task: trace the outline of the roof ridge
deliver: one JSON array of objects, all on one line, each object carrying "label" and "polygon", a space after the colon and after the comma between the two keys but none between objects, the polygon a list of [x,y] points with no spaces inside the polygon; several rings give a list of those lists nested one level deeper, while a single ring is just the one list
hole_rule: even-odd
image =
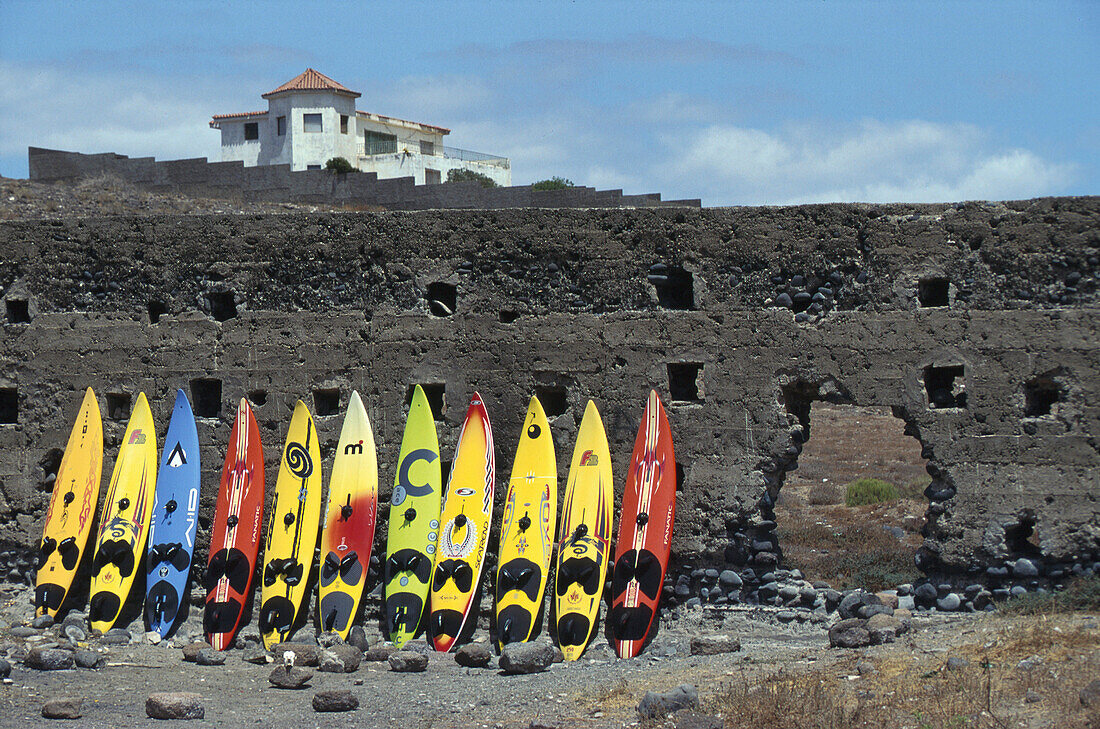
[{"label": "roof ridge", "polygon": [[312,68],[308,67],[304,72],[271,91],[262,95],[263,99],[283,92],[300,91],[328,91],[350,95],[354,98],[361,96],[361,94],[350,89]]}]

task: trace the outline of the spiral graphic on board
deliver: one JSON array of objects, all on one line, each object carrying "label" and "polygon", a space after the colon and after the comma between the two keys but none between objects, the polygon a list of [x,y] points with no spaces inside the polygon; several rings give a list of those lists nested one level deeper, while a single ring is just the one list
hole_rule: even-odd
[{"label": "spiral graphic on board", "polygon": [[302,445],[293,441],[288,445],[285,456],[287,466],[294,475],[301,478],[306,478],[312,474],[313,470],[313,463],[311,457]]}]

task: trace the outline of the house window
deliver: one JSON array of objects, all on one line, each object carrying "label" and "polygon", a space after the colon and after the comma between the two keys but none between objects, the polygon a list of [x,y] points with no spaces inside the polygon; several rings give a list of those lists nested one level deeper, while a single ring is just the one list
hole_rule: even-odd
[{"label": "house window", "polygon": [[286,132],[286,116],[280,116],[276,118],[277,126],[277,136],[285,136]]},{"label": "house window", "polygon": [[348,115],[340,115],[340,134],[348,134]]},{"label": "house window", "polygon": [[307,170],[321,170],[321,167],[322,168],[320,164],[310,164],[312,165],[307,165]]},{"label": "house window", "polygon": [[303,123],[305,132],[312,132],[319,133],[323,131],[322,124],[322,115],[318,113],[303,114]]},{"label": "house window", "polygon": [[423,155],[435,155],[435,146],[434,142],[422,140],[419,142],[420,148],[420,153]]},{"label": "house window", "polygon": [[425,184],[441,184],[441,173],[439,170],[425,169]]},{"label": "house window", "polygon": [[396,153],[397,149],[397,140],[396,136],[372,131],[364,131],[365,155],[388,154]]},{"label": "house window", "polygon": [[249,141],[258,140],[259,136],[258,127],[258,122],[244,123],[244,140]]}]

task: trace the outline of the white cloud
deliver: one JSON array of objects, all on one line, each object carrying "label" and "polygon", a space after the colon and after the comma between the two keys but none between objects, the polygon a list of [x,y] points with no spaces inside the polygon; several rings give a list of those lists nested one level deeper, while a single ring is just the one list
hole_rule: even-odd
[{"label": "white cloud", "polygon": [[1006,199],[1056,194],[1067,186],[1075,174],[1074,166],[1050,162],[1025,149],[988,150],[982,129],[966,124],[944,124],[919,120],[888,122],[866,120],[849,129],[818,125],[797,125],[776,132],[717,124],[679,138],[665,137],[669,155],[666,162],[655,166],[654,176],[662,174],[677,188],[697,190],[707,204],[775,204],[847,201],[884,202],[946,201],[970,199]]},{"label": "white cloud", "polygon": [[43,66],[29,67],[0,60],[0,156],[25,155],[28,145],[86,152],[117,152],[131,156],[155,156],[161,159],[202,156],[216,160],[220,157],[218,132],[207,128],[212,114],[247,110],[234,106],[241,103],[233,84],[189,88],[151,75],[88,73],[80,69]]}]

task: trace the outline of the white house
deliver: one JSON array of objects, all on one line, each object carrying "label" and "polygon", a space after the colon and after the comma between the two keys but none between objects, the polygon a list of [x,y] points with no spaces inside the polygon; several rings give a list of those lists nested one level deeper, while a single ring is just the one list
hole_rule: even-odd
[{"label": "white house", "polygon": [[300,75],[262,96],[268,101],[268,110],[214,116],[209,126],[221,131],[221,161],[243,161],[246,166],[289,164],[292,170],[321,169],[330,158],[343,157],[364,172],[376,172],[379,178],[413,177],[417,185],[445,182],[451,169],[466,169],[486,175],[502,186],[511,186],[510,160],[506,158],[443,146],[443,137],[450,133],[449,129],[356,110],[356,99],[361,95],[310,68]]}]

